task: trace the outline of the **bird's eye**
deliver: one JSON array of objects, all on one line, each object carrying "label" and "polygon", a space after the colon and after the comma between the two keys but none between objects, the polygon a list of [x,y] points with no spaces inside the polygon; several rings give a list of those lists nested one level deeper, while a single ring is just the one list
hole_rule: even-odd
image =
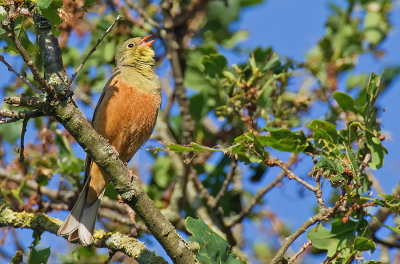
[{"label": "bird's eye", "polygon": [[129,45],[128,43],[128,48],[133,48],[134,46],[131,42]]}]

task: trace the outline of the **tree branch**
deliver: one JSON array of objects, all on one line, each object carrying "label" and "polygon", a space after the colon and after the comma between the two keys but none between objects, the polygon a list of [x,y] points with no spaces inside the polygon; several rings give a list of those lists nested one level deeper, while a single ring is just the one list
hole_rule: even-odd
[{"label": "tree branch", "polygon": [[[104,232],[104,230],[96,230],[94,234],[94,239],[92,246],[104,248],[105,247],[116,251],[120,251],[134,258],[140,263],[168,263],[163,258],[156,256],[154,252],[148,251],[143,243],[134,238],[132,238],[117,232]],[[62,221],[58,219],[50,217],[42,213],[15,212],[8,205],[3,195],[0,190],[0,227],[10,226],[16,228],[26,228],[41,232],[46,231],[55,234],[62,223]]]},{"label": "tree branch", "polygon": [[15,106],[32,107],[38,109],[42,109],[44,108],[44,104],[38,97],[34,97],[26,96],[22,94],[21,96],[11,97],[5,97],[4,100],[5,103]]},{"label": "tree branch", "polygon": [[[26,119],[40,117],[46,115],[40,110],[26,110],[18,111],[1,108],[0,111],[0,116],[5,118],[1,119],[0,120],[0,124],[16,122],[22,119]],[[11,118],[9,119],[4,119],[6,118]]]},{"label": "tree branch", "polygon": [[[180,56],[179,50],[182,48],[177,40],[176,29],[174,25],[174,20],[170,12],[172,6],[171,1],[162,1],[161,6],[164,22],[165,35],[163,35],[173,75],[175,88],[174,92],[179,105],[182,123],[182,139],[180,143],[184,145],[190,143],[193,137],[194,123],[191,117],[189,106],[189,101],[186,94],[186,89],[184,85],[184,63]],[[187,182],[190,169],[188,165],[184,164],[183,169],[183,173],[178,177],[177,182],[174,188],[168,208],[168,213],[176,219],[180,219],[180,209],[182,201],[184,200]],[[185,160],[189,157],[187,152],[182,154],[182,160]]]}]

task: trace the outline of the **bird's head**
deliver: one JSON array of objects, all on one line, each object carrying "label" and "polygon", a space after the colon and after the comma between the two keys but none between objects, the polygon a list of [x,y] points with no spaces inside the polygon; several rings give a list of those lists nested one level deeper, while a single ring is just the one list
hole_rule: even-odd
[{"label": "bird's head", "polygon": [[155,40],[148,41],[151,36],[151,34],[143,38],[138,37],[129,39],[123,43],[117,52],[115,59],[117,67],[125,66],[128,67],[134,67],[140,73],[146,75],[153,70],[155,63],[154,57],[155,53],[151,46]]}]

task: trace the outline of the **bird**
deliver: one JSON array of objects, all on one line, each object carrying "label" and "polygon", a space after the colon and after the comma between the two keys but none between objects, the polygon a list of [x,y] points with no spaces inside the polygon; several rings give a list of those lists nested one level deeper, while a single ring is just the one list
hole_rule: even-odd
[{"label": "bird", "polygon": [[[155,66],[155,53],[152,47],[154,40],[149,40],[151,35],[142,38],[138,37],[126,40],[119,48],[115,56],[116,69],[110,78],[106,83],[94,112],[92,123],[93,128],[112,145],[121,160],[126,164],[149,138],[154,128],[161,103],[161,88],[159,79],[154,70]],[[79,239],[82,245],[87,246],[93,242],[93,235],[98,209],[106,187],[110,180],[87,154],[85,165],[85,177],[83,188],[73,208],[63,224],[58,230],[57,234],[61,236],[68,236],[69,242]]]}]

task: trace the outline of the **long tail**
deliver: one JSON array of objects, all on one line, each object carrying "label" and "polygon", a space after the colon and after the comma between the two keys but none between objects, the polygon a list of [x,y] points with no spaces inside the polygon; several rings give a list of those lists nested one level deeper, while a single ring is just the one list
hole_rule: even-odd
[{"label": "long tail", "polygon": [[64,236],[68,235],[68,240],[71,241],[75,240],[79,238],[83,246],[87,246],[92,243],[94,228],[96,220],[98,209],[102,198],[104,194],[105,188],[101,193],[95,201],[89,204],[86,199],[89,187],[90,178],[88,178],[78,199],[76,203],[62,226],[58,229],[57,235]]}]

